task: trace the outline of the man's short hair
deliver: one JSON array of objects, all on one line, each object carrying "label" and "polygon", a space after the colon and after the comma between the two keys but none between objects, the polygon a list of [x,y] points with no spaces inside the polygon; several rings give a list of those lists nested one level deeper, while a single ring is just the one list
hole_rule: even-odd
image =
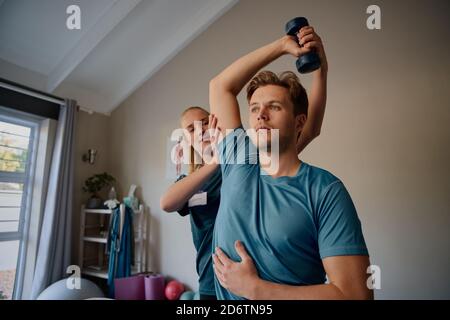
[{"label": "man's short hair", "polygon": [[289,95],[294,107],[294,115],[304,114],[307,115],[308,107],[308,99],[306,91],[296,74],[290,71],[283,72],[278,76],[274,73],[270,71],[261,71],[252,79],[247,87],[247,99],[249,103],[253,94],[258,88],[269,85],[275,85],[283,87],[288,89]]}]

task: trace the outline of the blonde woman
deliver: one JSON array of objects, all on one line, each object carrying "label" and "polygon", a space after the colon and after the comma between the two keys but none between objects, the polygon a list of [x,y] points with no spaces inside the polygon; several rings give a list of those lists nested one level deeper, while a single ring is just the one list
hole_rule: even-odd
[{"label": "blonde woman", "polygon": [[[201,300],[215,300],[214,275],[212,267],[211,252],[212,236],[215,220],[220,202],[221,172],[217,163],[213,164],[206,164],[203,158],[202,163],[197,164],[193,161],[196,154],[200,155],[200,150],[195,150],[191,145],[191,157],[189,175],[187,176],[183,175],[178,178],[177,182],[172,185],[161,198],[161,207],[164,211],[171,212],[177,211],[182,216],[190,215],[191,229],[193,237],[193,241],[197,252],[196,263],[196,267],[199,278],[199,292]],[[195,123],[202,122],[201,132],[202,136],[201,143],[201,150],[204,150],[211,144],[211,140],[208,134],[205,135],[208,129],[217,129],[217,121],[214,116],[204,109],[197,106],[187,108],[182,114],[180,121],[182,127],[189,136],[187,140],[193,142],[196,131],[194,127]]]}]

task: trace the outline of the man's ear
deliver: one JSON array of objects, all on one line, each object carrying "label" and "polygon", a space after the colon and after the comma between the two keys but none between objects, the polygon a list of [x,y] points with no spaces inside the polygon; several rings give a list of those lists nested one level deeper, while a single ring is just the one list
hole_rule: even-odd
[{"label": "man's ear", "polygon": [[299,136],[304,127],[306,123],[307,117],[304,113],[297,115],[295,121],[296,119],[296,130],[298,133]]}]

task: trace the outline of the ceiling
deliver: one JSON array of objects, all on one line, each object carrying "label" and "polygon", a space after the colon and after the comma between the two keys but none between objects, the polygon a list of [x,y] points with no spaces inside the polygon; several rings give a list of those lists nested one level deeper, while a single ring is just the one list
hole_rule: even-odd
[{"label": "ceiling", "polygon": [[[82,107],[98,112],[108,114],[213,22],[232,7],[239,0],[38,0],[0,0],[0,77],[50,93],[76,99]],[[74,4],[78,5],[81,13],[81,30],[69,30],[65,24],[70,14],[66,13],[67,7]]]}]

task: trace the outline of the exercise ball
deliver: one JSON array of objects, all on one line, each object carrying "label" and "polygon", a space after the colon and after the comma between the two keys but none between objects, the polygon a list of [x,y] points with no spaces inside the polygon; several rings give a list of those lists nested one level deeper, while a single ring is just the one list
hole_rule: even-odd
[{"label": "exercise ball", "polygon": [[193,300],[200,300],[200,293],[199,292],[195,292],[195,294],[193,298]]},{"label": "exercise ball", "polygon": [[179,299],[180,300],[194,300],[195,292],[191,291],[186,291],[182,293]]},{"label": "exercise ball", "polygon": [[184,290],[184,285],[179,282],[175,280],[171,280],[166,286],[165,291],[165,295],[168,300],[177,300],[183,292]]},{"label": "exercise ball", "polygon": [[80,289],[69,289],[67,285],[67,279],[60,280],[54,283],[45,289],[37,298],[37,300],[80,300],[96,298],[103,298],[104,296],[103,292],[97,285],[90,281],[86,279],[80,278]]}]

